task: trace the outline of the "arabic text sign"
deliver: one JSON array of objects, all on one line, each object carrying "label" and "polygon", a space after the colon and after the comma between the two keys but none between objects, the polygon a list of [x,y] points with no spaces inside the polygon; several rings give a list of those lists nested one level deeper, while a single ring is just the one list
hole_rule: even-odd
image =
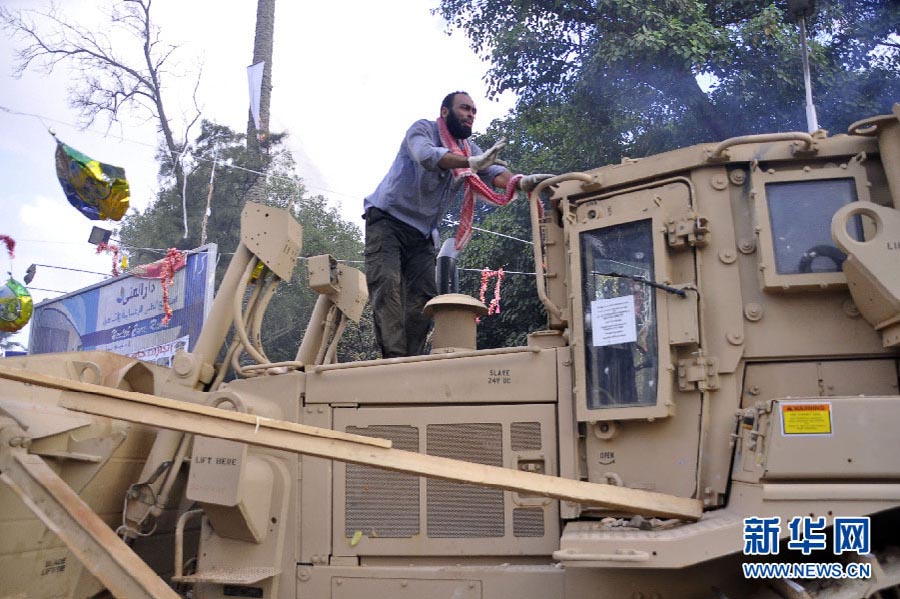
[{"label": "arabic text sign", "polygon": [[[64,296],[36,305],[30,343],[30,353],[64,352],[96,349],[131,355],[186,338],[195,343],[212,300],[216,246],[211,244],[188,254],[186,266],[175,273],[173,284],[169,289],[169,304],[174,314],[168,325],[161,324],[165,316],[161,280],[128,275],[117,277]],[[193,346],[185,347],[189,352]]]},{"label": "arabic text sign", "polygon": [[171,366],[171,361],[178,349],[187,350],[189,343],[189,336],[184,336],[174,341],[143,349],[127,355],[131,357],[141,360],[155,363],[164,366]]}]

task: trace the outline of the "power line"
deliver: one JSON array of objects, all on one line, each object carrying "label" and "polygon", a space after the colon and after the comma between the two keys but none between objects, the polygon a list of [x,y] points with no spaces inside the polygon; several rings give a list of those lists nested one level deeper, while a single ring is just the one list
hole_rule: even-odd
[{"label": "power line", "polygon": [[[228,162],[227,160],[215,160],[191,153],[192,157],[200,161],[211,163],[216,166],[234,169],[271,178],[293,183],[297,183],[296,180],[278,175],[271,174]],[[97,135],[102,135],[96,132],[83,129],[74,124],[42,115],[19,111],[0,105],[0,110],[13,115],[27,116],[37,118],[49,130],[43,119]],[[305,187],[358,200],[357,196],[308,183],[303,181]],[[154,149],[160,149],[157,145],[150,144],[122,136],[118,136],[119,141],[135,144]],[[520,239],[510,236],[473,227],[473,229],[533,245],[533,242]],[[178,155],[177,151],[169,151],[173,156]],[[189,144],[185,143],[185,149],[189,148]]]},{"label": "power line", "polygon": [[16,243],[38,243],[53,244],[76,245],[82,245],[87,242],[61,241],[57,240],[35,239],[30,239],[18,238]]},{"label": "power line", "polygon": [[38,263],[33,263],[33,266],[37,266],[56,269],[66,270],[85,273],[92,274],[101,275],[99,276],[109,277],[110,275],[106,273],[102,273],[94,271],[87,270],[75,268],[58,266]]},{"label": "power line", "polygon": [[[296,180],[284,176],[267,173],[231,163],[226,160],[215,160],[191,153],[192,157],[200,161],[211,163],[218,167],[230,168],[297,184]],[[44,122],[45,120],[97,135],[107,136],[96,132],[80,128],[78,125],[43,115],[15,110],[0,104],[0,111],[13,115],[32,117],[38,119],[46,129],[51,130]],[[350,198],[354,198],[357,196],[311,184],[304,180],[304,187]],[[161,149],[156,145],[121,136],[117,136],[119,141],[147,147],[156,150]],[[174,156],[177,152],[169,151]],[[185,144],[185,148],[189,148],[189,144]]]},{"label": "power line", "polygon": [[506,234],[496,232],[473,226],[471,229],[497,236],[513,240],[530,245],[534,245],[532,241],[523,240]]},{"label": "power line", "polygon": [[[478,227],[472,225],[472,229],[481,232],[512,240],[531,245],[534,243],[531,241],[520,239],[509,235],[488,230]],[[452,226],[458,226],[460,223],[458,221],[449,223]]]},{"label": "power line", "polygon": [[[191,154],[191,156],[197,160],[213,164],[216,166],[234,169],[297,184],[296,180],[290,178],[258,171],[222,160],[209,159],[199,155]],[[42,115],[14,110],[0,104],[0,110],[10,114],[37,118],[49,130],[43,121],[46,120],[78,129],[77,125]],[[473,230],[526,244],[533,245],[533,242],[505,234],[473,226]],[[304,182],[305,187],[315,189],[350,198],[355,196]],[[118,136],[120,141],[131,143],[158,150],[158,146],[131,139],[123,136]],[[158,248],[139,248],[123,245],[124,248],[165,254],[166,250]],[[453,222],[452,226],[458,226],[459,222]],[[88,131],[99,136],[98,132]],[[66,242],[54,242],[58,243],[68,243]],[[185,148],[190,147],[186,144]]]}]

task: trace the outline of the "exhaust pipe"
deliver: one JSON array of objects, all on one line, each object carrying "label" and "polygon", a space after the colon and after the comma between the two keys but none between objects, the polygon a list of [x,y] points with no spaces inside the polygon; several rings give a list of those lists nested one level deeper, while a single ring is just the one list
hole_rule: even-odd
[{"label": "exhaust pipe", "polygon": [[458,267],[458,253],[455,247],[455,240],[451,237],[444,242],[438,254],[436,268],[436,281],[439,294],[455,294],[459,293]]}]

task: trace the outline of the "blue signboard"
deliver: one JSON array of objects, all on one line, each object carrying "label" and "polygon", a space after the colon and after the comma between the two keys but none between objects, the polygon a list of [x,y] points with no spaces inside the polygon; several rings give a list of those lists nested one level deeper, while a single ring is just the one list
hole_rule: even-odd
[{"label": "blue signboard", "polygon": [[167,365],[177,349],[192,350],[212,303],[216,257],[216,244],[210,244],[187,254],[185,267],[177,270],[168,291],[168,301],[172,314],[168,324],[162,324],[165,317],[162,280],[158,278],[144,278],[129,274],[113,278],[80,290],[36,305],[31,327],[30,350],[32,354],[90,350],[105,350]]}]

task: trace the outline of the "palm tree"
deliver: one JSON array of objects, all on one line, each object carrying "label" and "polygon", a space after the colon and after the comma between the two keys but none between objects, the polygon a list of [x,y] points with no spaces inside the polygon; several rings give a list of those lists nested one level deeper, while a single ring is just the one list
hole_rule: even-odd
[{"label": "palm tree", "polygon": [[260,131],[256,129],[252,114],[249,115],[247,133],[247,141],[248,149],[259,151],[260,147],[259,141],[268,134],[271,93],[272,87],[272,66],[274,35],[275,0],[258,0],[256,27],[252,64],[264,63],[260,104]]}]

